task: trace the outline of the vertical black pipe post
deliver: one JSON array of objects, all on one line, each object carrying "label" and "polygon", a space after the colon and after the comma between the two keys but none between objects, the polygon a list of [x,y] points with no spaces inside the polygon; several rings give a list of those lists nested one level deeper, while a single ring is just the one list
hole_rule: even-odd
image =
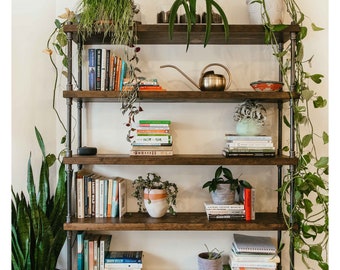
[{"label": "vertical black pipe post", "polygon": [[[83,101],[80,99],[78,99],[77,102],[77,109],[78,131],[77,129],[78,137],[78,148],[81,147],[82,147],[82,115]],[[82,58],[83,46],[82,42],[79,41],[78,46],[78,79],[79,91],[81,91],[83,90],[82,83],[82,63],[83,65]],[[82,166],[81,164],[78,164],[78,168],[79,170],[83,167]]]},{"label": "vertical black pipe post", "polygon": [[[71,135],[72,127],[72,98],[66,98],[67,114],[67,122],[66,145],[66,157],[72,157]],[[71,204],[72,196],[72,173],[73,175],[72,168],[72,164],[66,164],[67,192],[67,213],[66,222],[69,223],[71,222],[72,208],[72,202]],[[68,92],[73,90],[72,81],[72,33],[68,31],[67,36],[67,49],[68,65],[67,88]],[[72,270],[72,232],[67,230],[67,269]]]}]

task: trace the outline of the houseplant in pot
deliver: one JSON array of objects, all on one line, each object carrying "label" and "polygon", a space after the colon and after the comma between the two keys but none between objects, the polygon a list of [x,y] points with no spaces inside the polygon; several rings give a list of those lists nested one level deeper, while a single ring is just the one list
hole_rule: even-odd
[{"label": "houseplant in pot", "polygon": [[139,212],[143,212],[147,211],[151,217],[158,218],[164,216],[168,212],[172,214],[176,214],[175,208],[176,204],[176,200],[178,192],[178,188],[176,184],[168,181],[169,180],[161,180],[161,176],[160,176],[155,173],[147,173],[147,176],[144,178],[141,176],[134,180],[132,184],[134,189],[132,196],[136,198],[139,209]]},{"label": "houseplant in pot", "polygon": [[236,122],[237,122],[236,127],[236,133],[239,135],[249,135],[247,136],[257,135],[261,134],[264,123],[266,119],[266,110],[264,106],[256,101],[247,99],[236,107],[233,117]]},{"label": "houseplant in pot", "polygon": [[[232,173],[229,169],[219,165],[215,172],[214,178],[208,181],[203,184],[202,188],[208,188],[212,199],[214,204],[231,204],[235,203],[235,191],[240,197],[242,187],[249,188],[253,187],[245,180],[239,180],[238,178],[234,178]],[[238,198],[241,199],[243,198]]]},{"label": "houseplant in pot", "polygon": [[12,269],[24,269],[31,270],[35,269],[56,270],[57,260],[66,239],[66,231],[63,230],[67,208],[66,195],[66,180],[65,165],[61,163],[59,168],[58,179],[54,195],[50,196],[50,175],[49,170],[57,161],[55,154],[46,154],[44,142],[37,128],[35,128],[36,137],[38,141],[42,154],[42,161],[40,170],[39,189],[36,191],[31,163],[31,155],[28,160],[27,183],[27,189],[28,197],[27,199],[22,191],[20,194],[14,192],[12,188],[11,231],[12,236],[11,241],[12,252],[11,257],[12,265]]},{"label": "houseplant in pot", "polygon": [[222,255],[223,251],[220,251],[216,248],[209,250],[208,246],[205,243],[205,246],[207,250],[206,252],[202,252],[198,254],[198,269],[201,270],[221,270],[222,268],[223,263],[222,260]]}]

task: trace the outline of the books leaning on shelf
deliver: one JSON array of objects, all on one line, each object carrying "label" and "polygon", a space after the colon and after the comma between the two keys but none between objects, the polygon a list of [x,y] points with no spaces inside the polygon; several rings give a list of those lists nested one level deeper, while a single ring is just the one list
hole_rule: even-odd
[{"label": "books leaning on shelf", "polygon": [[243,204],[220,205],[208,202],[204,203],[208,220],[245,220],[245,209]]},{"label": "books leaning on shelf", "polygon": [[139,250],[140,251],[107,251],[105,254],[105,269],[142,269],[143,259],[143,251]]},{"label": "books leaning on shelf", "polygon": [[95,217],[99,218],[110,217],[121,217],[126,213],[127,209],[126,205],[127,199],[127,182],[125,178],[119,177],[105,177],[101,175],[79,170],[81,171],[76,172],[76,199],[77,203],[76,208],[76,215],[78,218]]},{"label": "books leaning on shelf", "polygon": [[222,154],[227,157],[230,156],[275,156],[275,148],[272,141],[272,137],[267,135],[251,136],[244,136],[227,134],[225,135],[226,143],[224,149],[222,150]]}]

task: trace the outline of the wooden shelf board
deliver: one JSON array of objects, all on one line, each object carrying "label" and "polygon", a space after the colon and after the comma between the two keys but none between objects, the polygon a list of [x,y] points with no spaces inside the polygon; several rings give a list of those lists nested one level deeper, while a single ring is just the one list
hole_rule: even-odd
[{"label": "wooden shelf board", "polygon": [[68,164],[76,164],[89,165],[93,164],[102,165],[297,165],[297,158],[290,158],[286,156],[266,157],[225,157],[221,155],[183,154],[170,156],[131,156],[127,154],[117,154],[113,155],[109,154],[99,154],[91,156],[83,156],[75,155],[71,157],[64,157],[63,163]]},{"label": "wooden shelf board", "polygon": [[[298,99],[299,95],[295,93],[285,92],[267,92],[245,91],[147,91],[139,92],[139,100],[142,102],[188,102],[197,103],[201,102],[216,103],[220,103],[237,102],[246,99],[254,99],[270,103],[281,101],[287,101],[292,98]],[[91,91],[85,90],[81,91],[78,90],[74,91],[63,91],[63,98],[72,98],[86,102],[121,102],[121,92],[117,91]]]},{"label": "wooden shelf board", "polygon": [[256,220],[252,221],[208,220],[205,212],[194,212],[192,213],[184,212],[182,213],[178,213],[174,216],[169,214],[161,218],[152,218],[146,213],[126,213],[121,219],[117,218],[93,218],[75,219],[68,223],[64,223],[64,230],[89,230],[94,231],[98,230],[113,231],[117,230],[124,231],[135,230],[148,231],[152,230],[157,231],[172,231],[176,230],[185,231],[200,231],[233,230],[255,230],[259,231],[282,230],[287,230],[282,216],[276,213],[256,213]]},{"label": "wooden shelf board", "polygon": [[[229,39],[225,39],[224,29],[222,24],[213,24],[211,28],[211,33],[208,45],[221,44],[265,44],[265,33],[263,25],[244,25],[240,24],[234,25],[229,25]],[[137,36],[138,40],[137,44],[186,44],[187,36],[187,28],[186,24],[176,24],[174,27],[174,33],[172,39],[170,39],[168,25],[166,24],[137,24]],[[190,45],[200,44],[204,44],[205,34],[205,24],[197,24],[193,26],[192,25]],[[288,41],[290,37],[290,32],[299,32],[300,30],[299,25],[287,25],[287,28],[282,31],[277,33],[276,36],[277,40],[284,43]],[[93,35],[85,41],[85,44],[110,44],[110,39],[108,38],[104,39],[102,33],[98,33]],[[73,35],[73,40],[77,42],[79,41],[77,25],[64,25],[64,32],[71,32]]]}]

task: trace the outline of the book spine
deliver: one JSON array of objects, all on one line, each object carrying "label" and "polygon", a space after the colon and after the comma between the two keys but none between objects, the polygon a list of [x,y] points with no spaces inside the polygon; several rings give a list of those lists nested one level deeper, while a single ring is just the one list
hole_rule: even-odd
[{"label": "book spine", "polygon": [[77,198],[77,217],[79,218],[83,218],[85,217],[84,210],[84,183],[83,176],[79,174],[77,174],[77,192],[76,190]]},{"label": "book spine", "polygon": [[273,143],[269,142],[262,142],[258,143],[252,142],[227,142],[226,145],[226,147],[230,148],[234,148],[243,147],[250,148],[267,147],[273,147]]},{"label": "book spine", "polygon": [[242,210],[236,209],[208,209],[207,208],[206,213],[212,215],[218,215],[216,214],[223,215],[235,215],[233,214],[241,215],[245,215],[245,211],[243,208]]},{"label": "book spine", "polygon": [[96,88],[94,89],[99,90],[101,90],[101,73],[102,57],[102,49],[96,49]]},{"label": "book spine", "polygon": [[270,136],[260,136],[262,135],[256,136],[249,136],[233,135],[225,135],[225,139],[227,140],[234,141],[240,140],[244,141],[248,140],[259,141],[257,140],[266,141],[271,141],[272,139],[272,137]]},{"label": "book spine", "polygon": [[173,155],[173,151],[171,150],[130,150],[130,155],[135,156],[171,156]]},{"label": "book spine", "polygon": [[119,208],[119,218],[123,217],[124,215],[127,211],[127,204],[126,206],[127,200],[127,188],[126,179],[122,179],[119,181],[118,188],[118,194],[119,198],[118,202]]},{"label": "book spine", "polygon": [[132,142],[132,146],[172,146],[172,142],[170,143],[154,142]]},{"label": "book spine", "polygon": [[105,65],[106,63],[105,76],[105,82],[104,86],[105,84],[104,90],[108,91],[109,90],[110,82],[110,62],[111,56],[110,58],[111,52],[110,50],[106,50],[106,58]]},{"label": "book spine", "polygon": [[166,127],[164,128],[169,128],[169,124],[164,124],[148,123],[139,123],[139,127],[155,127],[159,128],[162,127],[160,128]]},{"label": "book spine", "polygon": [[245,220],[245,215],[243,214],[207,214],[208,220]]},{"label": "book spine", "polygon": [[169,125],[171,124],[171,120],[139,120],[139,124],[165,124]]},{"label": "book spine", "polygon": [[77,233],[77,270],[83,270],[84,268],[84,236],[85,232],[82,231]]},{"label": "book spine", "polygon": [[256,194],[255,196],[256,190],[257,189],[253,188],[251,190],[251,220],[255,220],[256,215],[255,206],[255,202]]},{"label": "book spine", "polygon": [[119,90],[122,91],[123,83],[126,73],[126,65],[127,65],[125,61],[123,59],[121,62],[121,71],[119,81]]},{"label": "book spine", "polygon": [[88,49],[88,70],[89,86],[89,90],[95,90],[96,80],[96,54],[95,49]]},{"label": "book spine", "polygon": [[137,127],[137,135],[142,134],[169,134],[170,132],[170,130],[168,129],[138,129]]},{"label": "book spine", "polygon": [[119,87],[121,68],[122,59],[119,57],[117,57],[116,71],[115,74],[116,75],[115,78],[115,89],[116,91],[120,91]]},{"label": "book spine", "polygon": [[234,204],[226,205],[210,204],[205,204],[205,209],[208,210],[215,210],[213,209],[220,210],[229,210],[233,209],[240,210],[244,210],[244,205],[242,204]]},{"label": "book spine", "polygon": [[172,135],[168,135],[164,134],[166,135],[148,136],[138,136],[134,138],[134,142],[137,143],[172,143]]},{"label": "book spine", "polygon": [[245,219],[246,221],[250,221],[251,219],[251,188],[244,188],[244,203],[245,215]]},{"label": "book spine", "polygon": [[105,91],[106,90],[105,87],[106,70],[106,54],[107,50],[103,49],[102,51],[101,62],[101,85],[100,89],[101,91]]},{"label": "book spine", "polygon": [[112,197],[112,217],[117,217],[119,216],[118,212],[119,210],[118,201],[119,203],[118,184],[118,180],[116,179],[115,178],[113,182]]},{"label": "book spine", "polygon": [[244,262],[230,261],[230,266],[233,267],[246,267],[259,268],[276,269],[276,265],[277,266],[275,262]]}]

